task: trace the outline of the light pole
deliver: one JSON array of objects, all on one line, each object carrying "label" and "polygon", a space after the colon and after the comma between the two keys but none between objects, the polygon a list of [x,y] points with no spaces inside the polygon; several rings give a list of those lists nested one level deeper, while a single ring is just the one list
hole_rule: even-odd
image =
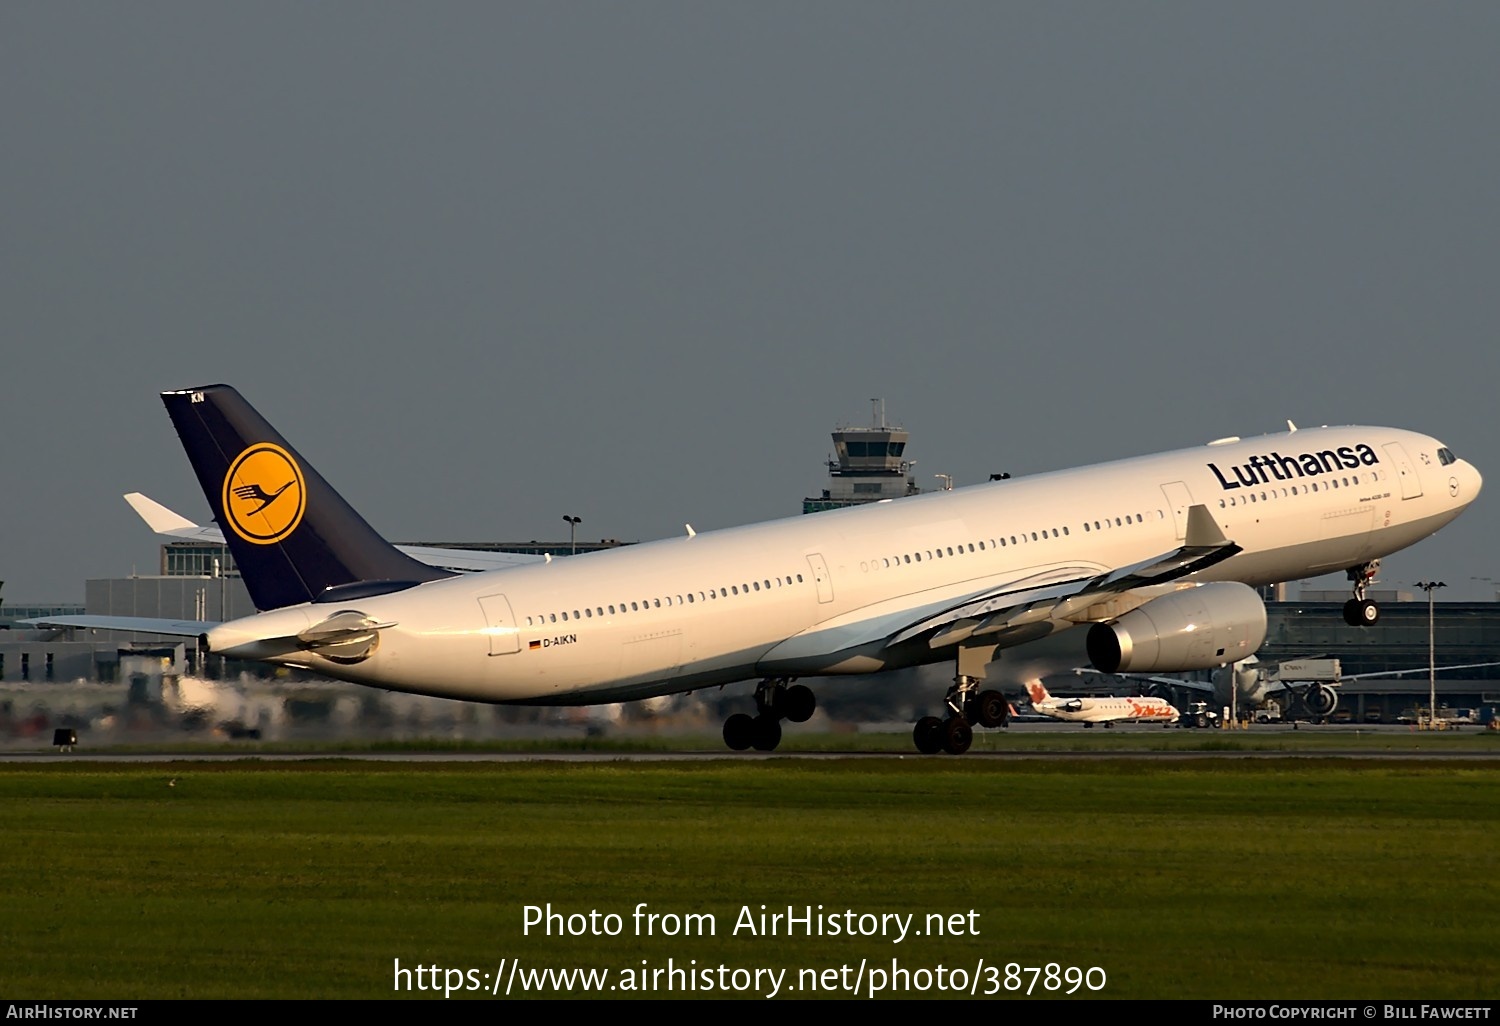
[{"label": "light pole", "polygon": [[1435,581],[1420,581],[1415,584],[1427,593],[1429,609],[1429,706],[1428,729],[1436,730],[1435,671],[1434,593],[1435,589],[1445,587],[1445,582]]},{"label": "light pole", "polygon": [[582,522],[581,517],[564,515],[563,519],[570,524],[570,554],[576,554],[576,526]]}]

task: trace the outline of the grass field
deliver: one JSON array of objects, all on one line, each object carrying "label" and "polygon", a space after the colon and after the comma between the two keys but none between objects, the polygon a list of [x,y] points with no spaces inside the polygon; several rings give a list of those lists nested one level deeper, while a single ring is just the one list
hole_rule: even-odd
[{"label": "grass field", "polygon": [[[1500,764],[1404,758],[1398,761],[1182,759],[1001,760],[885,759],[559,764],[195,763],[0,766],[5,902],[0,927],[0,994],[18,998],[390,997],[400,964],[475,971],[469,985],[512,965],[611,970],[689,966],[785,969],[783,996],[802,970],[848,967],[965,970],[984,992],[1011,963],[1104,969],[1106,998],[1495,998],[1500,995],[1500,900],[1493,888],[1500,834]],[[929,913],[962,914],[963,936],[758,936],[732,930],[744,906],[755,912],[780,910],[912,914],[919,930]],[[523,935],[524,906],[550,904],[555,912],[620,914],[619,937]],[[630,913],[642,902],[659,914],[712,914],[715,936],[639,936]]]}]

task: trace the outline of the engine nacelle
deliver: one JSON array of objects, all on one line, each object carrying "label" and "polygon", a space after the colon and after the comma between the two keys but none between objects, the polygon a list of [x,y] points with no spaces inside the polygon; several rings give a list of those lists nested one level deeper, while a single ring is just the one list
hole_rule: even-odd
[{"label": "engine nacelle", "polygon": [[1338,706],[1338,692],[1333,688],[1321,683],[1314,683],[1307,688],[1301,696],[1309,711],[1316,717],[1326,717],[1331,716]]},{"label": "engine nacelle", "polygon": [[1265,606],[1253,589],[1237,582],[1218,582],[1179,591],[1152,600],[1112,622],[1094,624],[1087,637],[1087,651],[1092,664],[1102,672],[1136,671],[1175,672],[1212,668],[1251,656],[1263,643],[1268,626]]}]

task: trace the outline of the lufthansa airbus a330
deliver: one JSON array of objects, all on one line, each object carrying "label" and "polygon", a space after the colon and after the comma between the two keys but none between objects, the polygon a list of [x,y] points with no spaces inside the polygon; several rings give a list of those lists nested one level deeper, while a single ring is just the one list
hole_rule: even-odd
[{"label": "lufthansa airbus a330", "polygon": [[798,678],[867,673],[942,661],[955,666],[944,718],[924,717],[913,736],[922,752],[967,751],[974,727],[1003,725],[1010,703],[985,681],[985,667],[1006,652],[1082,626],[1089,658],[1102,671],[1176,672],[1221,666],[1251,656],[1265,639],[1266,611],[1253,586],[1346,570],[1353,586],[1345,617],[1353,626],[1375,623],[1380,611],[1365,594],[1380,559],[1427,537],[1457,517],[1481,492],[1481,475],[1438,440],[1412,431],[1366,425],[1297,430],[827,512],[476,573],[456,573],[391,547],[232,387],[217,385],[164,393],[162,398],[259,613],[222,624],[89,616],[39,622],[196,636],[216,655],[306,668],[331,677],[392,690],[493,703],[576,705],[619,702],[757,679],[755,715],[735,714],[723,726],[730,748],[775,749],[782,719],[806,720],[816,697]]}]

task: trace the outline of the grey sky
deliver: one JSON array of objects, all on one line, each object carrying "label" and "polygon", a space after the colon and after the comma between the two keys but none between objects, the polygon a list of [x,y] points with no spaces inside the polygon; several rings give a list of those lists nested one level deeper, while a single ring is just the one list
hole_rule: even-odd
[{"label": "grey sky", "polygon": [[[0,10],[0,345],[7,417],[0,572],[7,600],[81,600],[84,578],[155,571],[157,543],[119,497],[138,489],[199,520],[207,510],[156,393],[221,380],[235,385],[388,537],[407,540],[565,538],[564,512],[584,517],[579,536],[645,539],[792,514],[820,480],[833,424],[865,421],[874,395],[911,431],[924,487],[939,470],[964,483],[1280,429],[1285,422],[1394,424],[1436,434],[1500,486],[1495,393],[1500,211],[1500,5],[1275,2],[1270,4],[861,3],[5,4]],[[1489,494],[1444,534],[1387,561],[1387,582],[1442,576],[1453,598],[1489,596],[1497,498]]]}]

